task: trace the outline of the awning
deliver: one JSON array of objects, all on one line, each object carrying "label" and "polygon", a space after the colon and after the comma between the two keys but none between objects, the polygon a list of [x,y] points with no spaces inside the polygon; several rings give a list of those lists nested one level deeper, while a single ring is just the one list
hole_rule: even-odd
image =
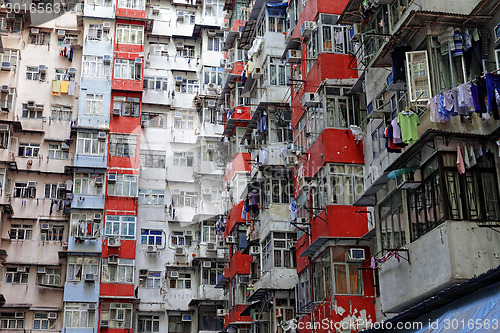
[{"label": "awning", "polygon": [[353,206],[362,207],[370,207],[375,206],[376,202],[376,194],[381,188],[387,184],[389,180],[387,176],[389,172],[387,171],[382,174],[376,181],[371,184],[367,190],[363,193],[361,197],[356,200],[353,204]]},{"label": "awning", "polygon": [[224,301],[225,300],[209,299],[191,299],[191,300],[188,305],[188,306],[192,306],[211,305],[223,305]]},{"label": "awning", "polygon": [[319,237],[313,242],[303,251],[299,257],[305,257],[312,256],[317,251],[324,245],[328,242],[330,242],[333,244],[330,246],[359,246],[361,241],[366,241],[366,239],[358,237],[354,238],[355,237]]},{"label": "awning", "polygon": [[255,302],[249,305],[242,311],[240,315],[245,316],[250,316],[252,310],[262,305],[262,301],[260,300]]}]

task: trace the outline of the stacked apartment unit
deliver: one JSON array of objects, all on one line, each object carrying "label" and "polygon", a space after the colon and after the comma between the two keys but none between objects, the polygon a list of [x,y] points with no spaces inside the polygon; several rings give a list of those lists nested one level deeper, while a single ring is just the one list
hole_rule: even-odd
[{"label": "stacked apartment unit", "polygon": [[222,81],[222,43],[223,3],[218,1],[196,3],[188,1],[158,2],[87,1],[46,22],[30,21],[24,13],[12,14],[5,7],[0,14],[2,39],[1,102],[2,163],[1,186],[2,204],[1,253],[2,261],[0,330],[14,329],[87,332],[103,331],[172,332],[214,332],[223,328],[215,309],[223,303],[223,294],[215,286],[227,259],[219,247],[216,223],[221,226],[223,208],[219,189],[222,179],[216,148],[223,130],[220,113],[215,108]]},{"label": "stacked apartment unit", "polygon": [[[392,324],[407,322],[426,325],[431,322],[443,329],[446,322],[460,321],[467,323],[453,328],[462,331],[471,331],[470,322],[478,321],[476,329],[486,331],[491,328],[484,324],[497,317],[499,287],[498,282],[499,222],[499,123],[493,86],[485,83],[496,79],[495,74],[500,68],[500,4],[496,1],[481,0],[438,3],[396,0],[392,1],[349,1],[338,22],[352,26],[348,38],[353,42],[355,58],[348,66],[358,71],[358,79],[351,92],[365,100],[367,113],[361,125],[364,135],[364,191],[354,204],[358,206],[369,206],[374,216],[375,232],[370,234],[375,246],[373,267],[377,277],[379,294],[377,300],[381,312],[392,318]],[[387,146],[395,142],[389,127],[394,128],[399,121],[405,147]],[[414,117],[414,135],[408,140],[408,129],[404,123],[405,117]],[[471,83],[475,103],[468,103],[469,98],[461,99],[454,91],[471,92]],[[451,93],[453,108],[443,103],[445,96],[449,102]],[[414,326],[405,332],[418,331],[418,326]],[[488,90],[488,103],[484,100]]]}]

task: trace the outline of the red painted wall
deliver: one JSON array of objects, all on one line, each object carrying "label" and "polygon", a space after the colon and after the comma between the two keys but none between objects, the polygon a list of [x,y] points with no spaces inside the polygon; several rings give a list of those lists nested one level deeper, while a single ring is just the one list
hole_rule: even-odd
[{"label": "red painted wall", "polygon": [[303,22],[308,21],[315,21],[316,18],[319,12],[323,13],[330,14],[340,15],[345,8],[349,0],[338,0],[334,1],[330,0],[308,0],[300,16],[292,34],[292,38],[297,38],[301,36],[301,30]]},{"label": "red painted wall", "polygon": [[238,304],[240,305],[235,305],[224,318],[224,326],[226,326],[231,323],[240,322],[250,322],[252,321],[251,317],[247,316],[240,316],[241,312],[249,305],[245,304]]},{"label": "red painted wall", "polygon": [[[361,207],[338,205],[330,205],[318,215],[320,216],[313,219],[311,225],[311,231],[312,237],[311,242],[313,242],[319,237],[363,237],[368,231],[368,222],[363,215],[355,212],[365,208]],[[323,219],[327,220],[328,222],[324,221]]]},{"label": "red painted wall", "polygon": [[231,281],[235,276],[237,274],[250,274],[250,265],[252,261],[252,256],[243,254],[237,250],[231,257],[228,264],[227,269],[228,275]]},{"label": "red painted wall", "polygon": [[[306,89],[307,92],[314,92],[318,86],[320,82],[326,79],[350,79],[357,78],[357,71],[349,69],[348,66],[354,56],[344,54],[320,53],[309,72],[305,73]],[[306,68],[304,63],[303,69]],[[303,55],[306,60],[305,53],[304,55]]]},{"label": "red painted wall", "polygon": [[251,171],[250,170],[250,165],[249,161],[251,160],[251,154],[249,153],[236,153],[233,158],[231,162],[231,170],[227,170],[225,175],[224,177],[224,181],[233,179],[235,172]]},{"label": "red painted wall", "polygon": [[109,255],[117,255],[121,258],[131,259],[135,259],[136,244],[136,240],[121,240],[121,247],[112,247],[108,248],[107,243],[107,239],[103,240],[102,253],[102,257],[109,257]]},{"label": "red painted wall", "polygon": [[111,215],[137,215],[124,212],[136,212],[138,205],[138,198],[134,197],[107,196],[105,206],[106,211],[118,211],[117,213],[113,212],[113,213],[109,212],[106,214]]},{"label": "red painted wall", "polygon": [[226,221],[226,225],[224,235],[225,236],[231,235],[232,232],[234,228],[237,223],[246,223],[244,219],[241,218],[241,212],[243,208],[244,202],[245,201],[240,201],[239,203],[231,208],[227,216]]},{"label": "red painted wall", "polygon": [[305,234],[298,239],[296,246],[296,253],[297,273],[299,274],[305,269],[309,266],[310,263],[308,258],[306,257],[300,257],[300,256],[310,244],[310,239],[309,235]]},{"label": "red painted wall", "polygon": [[101,283],[100,286],[100,295],[103,296],[119,296],[134,297],[134,285],[132,284],[125,284],[105,283]]},{"label": "red painted wall", "polygon": [[129,18],[139,18],[143,19],[147,16],[144,10],[140,10],[123,8],[119,8],[118,5],[118,0],[116,3],[116,17]]}]

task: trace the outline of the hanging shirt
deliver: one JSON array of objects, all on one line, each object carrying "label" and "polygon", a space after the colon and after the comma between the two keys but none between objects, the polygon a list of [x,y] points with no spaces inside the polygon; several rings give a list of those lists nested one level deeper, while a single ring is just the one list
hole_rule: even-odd
[{"label": "hanging shirt", "polygon": [[474,107],[473,100],[472,102],[471,84],[467,83],[464,83],[458,87],[458,103],[460,107]]},{"label": "hanging shirt", "polygon": [[464,174],[465,172],[465,167],[461,151],[460,146],[457,142],[457,167],[458,171],[460,174]]},{"label": "hanging shirt", "polygon": [[430,121],[433,122],[440,122],[441,117],[440,116],[438,110],[438,106],[437,99],[440,95],[434,97],[429,99],[427,104],[427,108],[431,111],[429,112],[430,116]]},{"label": "hanging shirt", "polygon": [[465,116],[469,115],[469,112],[468,107],[464,106],[460,106],[458,96],[458,90],[457,88],[453,88],[452,91],[453,100],[454,104],[454,111],[455,111],[454,115],[461,115]]},{"label": "hanging shirt", "polygon": [[396,118],[394,118],[391,123],[391,124],[393,128],[393,139],[394,143],[401,143],[402,141],[401,134],[401,130],[399,125],[398,124],[398,119]]},{"label": "hanging shirt", "polygon": [[418,139],[418,133],[417,128],[420,123],[418,115],[414,113],[410,114],[405,114],[402,112],[398,114],[398,125],[400,126],[402,139],[404,143],[415,143]]}]

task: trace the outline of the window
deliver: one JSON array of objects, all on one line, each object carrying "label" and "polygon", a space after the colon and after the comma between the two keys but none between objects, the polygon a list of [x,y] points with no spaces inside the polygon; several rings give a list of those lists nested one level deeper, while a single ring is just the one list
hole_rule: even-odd
[{"label": "window", "polygon": [[364,191],[363,170],[363,166],[357,165],[330,164],[330,179],[331,199],[331,203],[342,205],[352,205]]},{"label": "window", "polygon": [[89,28],[87,36],[87,40],[94,41],[101,41],[103,36],[103,28],[101,24],[89,24]]},{"label": "window", "polygon": [[193,165],[193,156],[194,156],[193,152],[182,152],[180,153],[174,153],[174,166],[185,167],[192,167]]},{"label": "window", "polygon": [[[178,18],[178,22],[186,24],[195,24],[195,13],[192,12],[180,11],[176,14],[181,18]],[[182,17],[183,15],[183,19]]]},{"label": "window", "polygon": [[279,11],[285,16],[271,16],[271,11],[278,11],[275,9],[268,8],[269,15],[268,20],[268,30],[271,32],[276,32],[281,33],[286,32],[286,18],[285,20],[286,15],[285,11]]},{"label": "window", "polygon": [[4,111],[12,111],[13,109],[15,97],[15,88],[10,88],[9,87],[8,92],[2,93],[0,95],[0,108]]},{"label": "window", "polygon": [[[385,140],[384,135],[385,129],[384,122],[382,122],[379,126],[375,128],[375,129],[372,133],[372,147],[373,155],[372,155],[374,160],[383,153],[386,147],[386,138]],[[371,123],[374,124],[374,122]]]},{"label": "window", "polygon": [[222,85],[223,81],[223,78],[224,68],[220,67],[205,67],[204,70],[204,83],[207,84],[212,83],[218,85]]},{"label": "window", "polygon": [[165,151],[141,150],[140,153],[140,163],[142,167],[151,168],[165,168]]},{"label": "window", "polygon": [[186,333],[191,332],[191,322],[189,321],[182,321],[182,316],[178,315],[169,315],[168,318],[168,333]]},{"label": "window", "polygon": [[192,236],[189,236],[185,235],[183,231],[173,231],[170,238],[171,242],[171,246],[177,247],[184,246],[191,246],[192,240]]},{"label": "window", "polygon": [[72,108],[70,107],[56,106],[52,106],[52,113],[50,119],[53,120],[65,121],[69,121],[71,120],[72,112]]},{"label": "window", "polygon": [[[60,286],[61,282],[61,272],[60,268],[52,268],[40,266],[41,267],[38,267],[37,279],[38,285],[51,286]],[[44,273],[40,273],[43,269]]]},{"label": "window", "polygon": [[380,217],[379,224],[380,224],[382,247],[383,250],[388,249],[394,249],[406,244],[405,223],[403,217],[403,213],[401,191],[397,191],[383,202],[379,205]]},{"label": "window", "polygon": [[6,49],[5,48],[1,54],[0,52],[0,59],[2,63],[6,62],[10,63],[11,67],[15,70],[17,66],[17,64],[19,57],[19,50]]},{"label": "window", "polygon": [[129,25],[121,24],[117,24],[117,43],[143,45],[143,36],[144,28],[143,26]]},{"label": "window", "polygon": [[105,235],[108,237],[115,237],[117,236],[123,239],[135,239],[135,230],[136,216],[118,216],[106,215],[106,222]]},{"label": "window", "polygon": [[183,93],[198,93],[199,91],[199,81],[197,80],[183,80],[182,82],[180,91]]},{"label": "window", "polygon": [[77,137],[77,142],[76,153],[79,154],[100,155],[104,155],[106,151],[106,140],[99,139],[99,132],[78,132]]},{"label": "window", "polygon": [[177,279],[170,279],[170,288],[173,289],[191,289],[191,274],[185,273],[179,273],[179,275]]},{"label": "window", "polygon": [[48,313],[39,313],[35,312],[34,315],[33,329],[36,330],[56,330],[56,319],[48,319]]},{"label": "window", "polygon": [[290,245],[295,243],[297,237],[296,233],[291,233],[273,232],[268,234],[268,235],[262,243],[262,247],[263,269],[266,270],[276,267],[291,268],[296,267],[295,256],[295,247]]},{"label": "window", "polygon": [[24,327],[24,312],[22,312],[22,318],[16,318],[16,313],[12,312],[11,313],[7,312],[1,312],[0,315],[0,329],[23,329]]},{"label": "window", "polygon": [[136,60],[122,59],[115,59],[114,79],[142,80],[142,67],[141,63],[134,61]]},{"label": "window", "polygon": [[68,74],[66,69],[60,69],[56,68],[54,74],[54,80],[59,81],[63,81],[66,77],[69,78],[69,74]]},{"label": "window", "polygon": [[39,72],[39,67],[32,67],[28,66],[26,72],[26,78],[27,80],[40,81],[45,81],[46,75],[46,73],[44,72]]},{"label": "window", "polygon": [[164,190],[141,189],[139,189],[139,190],[139,204],[144,205],[164,205]]},{"label": "window", "polygon": [[[139,286],[145,288],[160,288],[161,286],[161,272],[145,272],[147,273],[143,276],[140,272],[140,277]],[[148,331],[146,332],[150,332],[152,331]]]},{"label": "window", "polygon": [[168,42],[162,43],[149,42],[149,53],[150,55],[159,56],[167,55],[168,57]]},{"label": "window", "polygon": [[224,272],[224,265],[223,263],[211,262],[211,268],[207,268],[203,267],[202,270],[202,284],[215,286],[220,278],[223,276]]},{"label": "window", "polygon": [[351,264],[346,262],[346,257],[348,249],[338,247],[330,248],[314,261],[313,270],[314,297],[315,301],[322,301],[333,295],[363,295],[363,284],[361,272],[359,268],[359,264],[355,263]]},{"label": "window", "polygon": [[55,184],[45,184],[45,198],[54,199],[64,199],[65,197],[66,192],[66,188],[64,183],[57,183]]},{"label": "window", "polygon": [[293,186],[292,175],[285,171],[281,170],[271,170],[271,177],[267,177],[263,183],[264,189],[261,193],[262,197],[262,205],[266,207],[270,204],[282,204],[289,203],[290,199],[293,195]]},{"label": "window", "polygon": [[190,58],[194,58],[195,56],[195,47],[191,45],[184,45],[182,49],[178,49],[177,52],[177,57]]},{"label": "window", "polygon": [[213,307],[205,307],[203,306],[199,308],[198,314],[199,313],[198,328],[199,332],[204,330],[209,331],[220,331],[224,329],[223,320],[220,318],[218,318],[216,309]]},{"label": "window", "polygon": [[140,10],[145,10],[145,2],[142,0],[119,0],[118,3],[118,7],[120,8],[124,8]]},{"label": "window", "polygon": [[215,226],[213,222],[203,221],[202,232],[202,242],[205,243],[212,242],[210,243],[215,243],[216,241],[216,231]]},{"label": "window", "polygon": [[41,226],[41,240],[44,241],[51,241],[58,242],[63,241],[64,227],[63,225],[55,225],[46,223],[42,223]]},{"label": "window", "polygon": [[96,185],[96,180],[103,180],[104,175],[102,174],[76,173],[74,177],[74,194],[95,195],[103,195],[103,186],[100,186],[98,181]]},{"label": "window", "polygon": [[30,33],[29,36],[29,42],[30,44],[39,45],[48,45],[50,41],[50,34],[45,32],[40,32],[36,34]]},{"label": "window", "polygon": [[140,109],[140,98],[136,97],[114,96],[113,99],[113,114],[115,115],[135,117],[139,117]]},{"label": "window", "polygon": [[103,282],[118,283],[133,283],[134,281],[133,277],[134,269],[134,259],[130,259],[118,258],[118,265],[109,265],[109,258],[102,258],[103,265],[102,280]]},{"label": "window", "polygon": [[141,118],[142,121],[147,121],[147,127],[154,128],[166,128],[167,122],[167,115],[162,113],[142,113]]},{"label": "window", "polygon": [[27,103],[23,103],[22,106],[22,117],[25,118],[37,119],[41,119],[43,115],[43,105],[41,104],[36,104],[33,102],[29,102]]},{"label": "window", "polygon": [[231,282],[231,307],[233,307],[237,304],[246,304],[247,302],[247,285],[237,283],[238,278],[234,278]]},{"label": "window", "polygon": [[96,277],[98,273],[99,257],[78,257],[70,256],[68,259],[68,264],[66,280],[73,282],[77,282],[84,281],[86,274],[94,274]]},{"label": "window", "polygon": [[358,119],[355,117],[355,113],[354,106],[351,99],[347,98],[333,97],[327,96],[326,103],[327,126],[333,128],[349,128],[349,126],[357,124]]},{"label": "window", "polygon": [[143,89],[146,90],[150,90],[167,91],[168,89],[168,81],[166,77],[144,77],[143,84]]},{"label": "window", "polygon": [[188,115],[183,114],[179,112],[175,112],[174,119],[174,128],[177,129],[193,129],[194,123],[194,116]]},{"label": "window", "polygon": [[27,198],[35,198],[36,196],[36,183],[32,182],[28,182],[30,183],[15,183],[14,186],[14,197]]},{"label": "window", "polygon": [[112,1],[108,0],[87,0],[86,3],[90,5],[97,6],[104,6],[111,7],[112,5]]},{"label": "window", "polygon": [[33,231],[33,225],[25,224],[12,224],[10,229],[9,232],[9,236],[11,240],[30,240],[32,239]]},{"label": "window", "polygon": [[128,303],[101,303],[101,320],[109,320],[109,328],[118,328],[122,329],[126,328],[128,329],[132,328],[132,304]]},{"label": "window", "polygon": [[208,51],[222,51],[223,49],[223,42],[222,38],[218,37],[208,37],[207,46]]},{"label": "window", "polygon": [[306,66],[307,72],[311,69],[314,64],[316,59],[317,59],[319,52],[319,36],[317,31],[313,31],[311,34],[311,37],[307,40],[306,45],[306,57],[307,57]]},{"label": "window", "polygon": [[183,207],[181,206],[190,207],[196,207],[197,203],[197,196],[195,192],[187,192],[176,190],[175,189],[172,195],[173,205],[178,206]]},{"label": "window", "polygon": [[108,182],[108,190],[107,194],[113,196],[122,196],[135,197],[138,195],[137,190],[137,175],[116,174],[116,180],[113,184]]},{"label": "window", "polygon": [[160,230],[141,229],[141,245],[145,245],[146,246],[150,245],[161,246],[163,242],[162,240],[163,238],[163,232]]},{"label": "window", "polygon": [[20,143],[18,149],[18,156],[22,157],[26,157],[35,158],[39,156],[40,146],[40,144],[28,143]]},{"label": "window", "polygon": [[202,160],[208,162],[215,162],[217,158],[217,152],[214,148],[219,144],[215,142],[213,143],[204,143],[202,146]]},{"label": "window", "polygon": [[137,148],[137,135],[120,134],[112,133],[110,137],[110,146],[109,151],[111,156],[124,157],[135,157]]},{"label": "window", "polygon": [[306,114],[304,114],[299,121],[294,131],[294,145],[299,151],[304,152],[305,152],[308,147],[307,145],[306,134]]},{"label": "window", "polygon": [[69,150],[65,149],[62,149],[62,145],[58,144],[49,144],[48,158],[50,159],[54,159],[65,160],[69,159]]},{"label": "window", "polygon": [[64,320],[64,327],[73,328],[94,328],[95,324],[96,314],[95,307],[96,309],[96,303],[65,303]]},{"label": "window", "polygon": [[71,216],[71,228],[70,235],[74,237],[81,238],[98,238],[100,235],[101,219],[95,219],[95,214],[91,213],[87,214],[77,214],[73,213]]},{"label": "window", "polygon": [[311,283],[309,267],[299,274],[299,282],[296,286],[297,312],[301,312],[310,304],[312,300],[311,295]]},{"label": "window", "polygon": [[[29,268],[24,266],[20,266],[18,267],[7,267],[6,270],[5,283],[22,284],[28,284]],[[24,267],[24,271],[21,271],[20,267]]]},{"label": "window", "polygon": [[105,78],[109,77],[110,71],[110,66],[105,64],[104,65],[104,60],[102,56],[83,56],[83,70],[82,74],[84,77]]},{"label": "window", "polygon": [[427,51],[406,52],[406,60],[408,83],[409,84],[408,89],[410,97],[410,103],[416,100],[425,101],[432,97],[431,89],[429,68],[427,55]]},{"label": "window", "polygon": [[[344,54],[348,53],[349,49],[348,44],[348,32],[346,26],[332,25],[322,24],[321,28],[322,38],[322,48],[323,52],[327,52]],[[328,15],[322,14],[323,18]],[[332,14],[327,16],[333,16]]]},{"label": "window", "polygon": [[151,315],[146,316],[142,315],[139,315],[138,320],[138,327],[137,332],[139,333],[143,333],[160,332],[160,317],[156,315],[151,316]]},{"label": "window", "polygon": [[224,1],[220,0],[212,0],[212,2],[211,6],[205,5],[205,16],[223,17],[223,13]]}]

